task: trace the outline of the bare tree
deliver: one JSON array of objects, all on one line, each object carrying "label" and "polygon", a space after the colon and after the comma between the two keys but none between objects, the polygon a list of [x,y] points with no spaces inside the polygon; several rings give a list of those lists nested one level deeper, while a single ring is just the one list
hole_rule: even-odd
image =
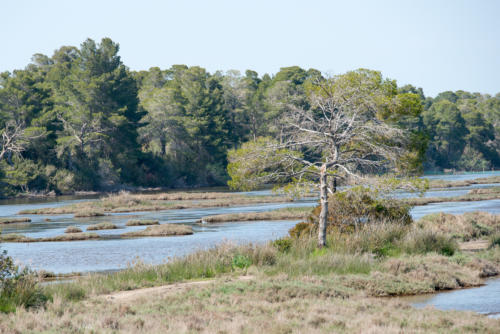
[{"label": "bare tree", "polygon": [[290,106],[290,110],[282,117],[283,135],[280,142],[268,139],[245,145],[239,150],[230,152],[228,169],[232,178],[230,185],[237,188],[249,188],[265,183],[285,183],[289,185],[308,185],[319,186],[321,211],[319,219],[318,246],[325,247],[328,207],[328,193],[336,191],[328,181],[329,177],[354,180],[361,178],[363,174],[388,170],[397,166],[397,159],[405,152],[406,136],[403,130],[378,118],[379,111],[398,107],[393,95],[387,93],[387,88],[394,83],[382,80],[378,72],[360,70],[319,82],[310,91],[310,107],[306,109]]},{"label": "bare tree", "polygon": [[13,164],[10,160],[13,154],[19,154],[25,150],[30,141],[30,140],[42,137],[46,132],[38,128],[27,128],[23,122],[11,120],[6,122],[4,128],[0,130],[0,161],[6,158],[9,164]]}]

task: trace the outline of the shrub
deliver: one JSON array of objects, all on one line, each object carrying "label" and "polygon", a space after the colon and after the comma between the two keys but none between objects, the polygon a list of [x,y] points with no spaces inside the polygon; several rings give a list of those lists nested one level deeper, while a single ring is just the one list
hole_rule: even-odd
[{"label": "shrub", "polygon": [[282,239],[278,239],[272,242],[273,245],[279,252],[283,253],[287,253],[290,249],[292,245],[292,240],[288,238],[280,238]]},{"label": "shrub", "polygon": [[293,227],[293,228],[289,230],[289,233],[290,237],[294,238],[298,238],[306,236],[310,236],[311,234],[315,232],[315,225],[312,223],[301,222],[297,224]]},{"label": "shrub", "polygon": [[[396,223],[404,225],[410,225],[413,221],[410,212],[411,206],[400,200],[380,196],[377,191],[367,187],[358,186],[344,191],[338,192],[330,196],[328,203],[328,223],[331,230],[335,230],[335,227],[344,231],[351,231],[363,225],[377,223]],[[317,224],[321,208],[317,206],[308,219],[310,223]]]},{"label": "shrub", "polygon": [[234,256],[232,260],[232,268],[235,269],[239,268],[240,269],[245,269],[249,267],[252,263],[251,259],[246,256],[241,254],[238,254]]},{"label": "shrub", "polygon": [[15,311],[17,306],[22,306],[26,308],[37,308],[45,305],[48,299],[48,298],[37,285],[37,279],[33,272],[26,268],[22,269],[15,265],[11,257],[7,256],[5,251],[0,254],[0,312],[11,312]]}]

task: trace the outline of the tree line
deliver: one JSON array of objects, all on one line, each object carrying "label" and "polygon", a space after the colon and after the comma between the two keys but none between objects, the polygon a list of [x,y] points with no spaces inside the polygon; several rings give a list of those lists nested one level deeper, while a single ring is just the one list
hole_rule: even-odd
[{"label": "tree line", "polygon": [[[227,182],[227,152],[246,143],[268,138],[281,142],[286,127],[283,116],[293,108],[306,109],[310,107],[310,96],[317,83],[326,80],[321,72],[314,69],[305,70],[297,66],[285,67],[274,75],[261,75],[248,69],[244,74],[234,71],[210,73],[199,66],[174,65],[164,70],[154,67],[146,71],[132,71],[124,65],[119,55],[119,45],[106,37],[99,44],[89,38],[78,47],[62,46],[51,57],[36,53],[25,69],[1,73],[0,81],[0,196],[11,196],[21,192],[44,192],[67,193],[77,190],[113,190],[124,186],[165,187],[184,187],[221,185]],[[398,97],[379,115],[387,120],[398,110],[396,124],[410,133],[413,157],[407,161],[428,170],[456,169],[463,170],[480,170],[500,167],[500,94],[493,96],[462,91],[444,92],[433,98],[425,96],[422,89],[409,85],[398,87],[395,81],[383,78],[379,71],[359,70],[388,96]]]}]

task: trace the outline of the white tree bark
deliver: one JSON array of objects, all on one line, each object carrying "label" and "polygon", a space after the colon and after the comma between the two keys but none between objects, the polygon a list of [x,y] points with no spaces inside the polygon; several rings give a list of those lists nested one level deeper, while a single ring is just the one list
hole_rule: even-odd
[{"label": "white tree bark", "polygon": [[326,164],[322,164],[320,171],[320,199],[321,211],[319,216],[318,247],[322,248],[322,247],[326,246],[326,235],[328,212],[328,194],[327,173]]}]

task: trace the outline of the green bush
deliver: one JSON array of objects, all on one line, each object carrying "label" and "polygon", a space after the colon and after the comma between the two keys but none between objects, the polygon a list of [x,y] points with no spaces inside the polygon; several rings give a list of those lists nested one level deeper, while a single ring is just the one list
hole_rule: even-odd
[{"label": "green bush", "polygon": [[282,239],[278,239],[272,242],[273,245],[279,252],[283,253],[287,253],[290,249],[292,245],[292,240],[288,238],[280,238]]},{"label": "green bush", "polygon": [[33,272],[26,268],[22,269],[15,265],[11,257],[7,256],[5,251],[0,254],[0,312],[14,312],[18,306],[22,306],[26,308],[36,308],[44,306],[49,298],[38,286],[36,277]]},{"label": "green bush", "polygon": [[232,260],[232,265],[233,269],[245,269],[249,267],[252,263],[251,259],[244,255],[238,254],[234,256]]}]

